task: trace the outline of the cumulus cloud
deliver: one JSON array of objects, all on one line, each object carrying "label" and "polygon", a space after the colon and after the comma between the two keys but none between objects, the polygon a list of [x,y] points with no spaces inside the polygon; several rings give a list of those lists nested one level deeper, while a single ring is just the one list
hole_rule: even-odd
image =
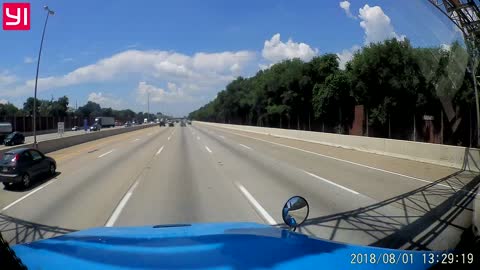
[{"label": "cumulus cloud", "polygon": [[33,63],[35,59],[31,57],[24,57],[24,62],[25,64],[29,64]]},{"label": "cumulus cloud", "polygon": [[[152,79],[168,81],[183,85],[194,84],[200,88],[227,82],[235,77],[249,64],[255,59],[255,52],[244,51],[213,53],[197,53],[191,56],[169,51],[150,51],[128,50],[100,60],[96,63],[78,68],[64,75],[39,78],[38,87],[40,91],[63,87],[88,83],[105,82],[111,82],[120,80],[128,75],[129,80],[134,76],[145,79]],[[11,95],[24,95],[34,84],[34,80],[27,80],[25,84],[17,87],[16,91],[12,91]]]},{"label": "cumulus cloud", "polygon": [[107,108],[110,107],[116,109],[120,109],[123,103],[121,100],[113,96],[113,95],[100,92],[93,92],[88,95],[87,101],[91,101],[97,103],[101,105],[101,107]]},{"label": "cumulus cloud", "polygon": [[348,1],[343,1],[339,3],[340,8],[342,8],[345,12],[348,17],[356,19],[358,18],[352,14],[350,8],[350,2]]},{"label": "cumulus cloud", "polygon": [[188,94],[181,88],[177,84],[170,82],[167,83],[167,88],[166,90],[160,87],[155,86],[144,81],[140,81],[138,85],[136,90],[137,94],[137,101],[142,104],[146,104],[148,96],[150,97],[150,103],[183,103],[192,101],[193,97]]},{"label": "cumulus cloud", "polygon": [[286,59],[299,58],[305,61],[311,60],[314,56],[318,54],[318,49],[312,48],[307,44],[294,42],[291,38],[286,43],[281,41],[279,32],[278,34],[273,35],[271,39],[264,42],[264,47],[262,51],[262,56],[267,60],[274,63],[279,62]]},{"label": "cumulus cloud", "polygon": [[352,48],[348,49],[344,49],[341,53],[337,53],[338,58],[339,56],[339,61],[340,67],[341,69],[345,69],[345,67],[346,63],[350,61],[353,57],[355,52],[361,48],[360,46],[356,45],[355,44]]},{"label": "cumulus cloud", "polygon": [[449,44],[441,44],[440,47],[442,50],[447,51],[447,52],[451,50],[451,45]]},{"label": "cumulus cloud", "polygon": [[365,45],[374,42],[380,42],[386,39],[395,38],[399,40],[403,40],[406,36],[401,36],[396,33],[389,17],[385,14],[380,6],[376,6],[370,7],[367,3],[364,7],[359,9],[359,18],[361,19],[360,26],[364,29],[365,33]]},{"label": "cumulus cloud", "polygon": [[15,75],[9,74],[11,73],[7,71],[3,71],[1,72],[0,73],[0,85],[8,85],[13,83],[17,81],[17,77]]}]

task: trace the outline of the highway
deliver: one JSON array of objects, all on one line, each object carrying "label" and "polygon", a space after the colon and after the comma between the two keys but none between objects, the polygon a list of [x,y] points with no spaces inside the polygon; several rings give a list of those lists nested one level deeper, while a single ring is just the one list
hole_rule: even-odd
[{"label": "highway", "polygon": [[[86,133],[83,129],[81,130],[73,131],[69,130],[65,130],[65,131],[61,136],[60,134],[56,132],[37,135],[37,142],[48,140],[55,139],[62,137],[66,137],[85,134]],[[33,144],[34,140],[34,136],[29,136],[25,137],[25,145]],[[0,145],[0,150],[2,149],[6,149],[11,146]],[[125,128],[122,126],[118,126],[120,127],[107,128],[107,130],[110,129]],[[101,129],[100,132],[104,130],[106,129]],[[99,132],[97,131],[92,131],[95,132]],[[89,132],[91,131],[86,131]]]},{"label": "highway", "polygon": [[[281,210],[287,199],[294,195],[304,196],[310,204],[310,217],[300,232],[322,238],[351,243],[404,248],[421,248],[440,249],[452,244],[444,239],[431,239],[428,234],[437,222],[422,218],[431,211],[449,203],[448,199],[466,189],[476,174],[445,167],[300,141],[206,126],[195,123],[186,127],[153,127],[108,137],[47,154],[57,160],[58,173],[54,178],[44,180],[27,190],[0,190],[0,231],[11,244],[27,242],[87,228],[101,226],[135,226],[180,223],[249,221],[282,226]],[[457,224],[443,229],[454,243],[460,226],[465,226],[460,219]],[[418,229],[418,238],[405,240],[405,234]],[[458,199],[444,213],[455,210],[464,199]]]}]

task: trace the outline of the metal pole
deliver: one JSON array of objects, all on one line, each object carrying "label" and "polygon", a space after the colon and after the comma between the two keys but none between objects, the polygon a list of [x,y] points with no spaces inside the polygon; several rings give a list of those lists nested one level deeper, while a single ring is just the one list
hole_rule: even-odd
[{"label": "metal pole", "polygon": [[390,114],[388,117],[388,137],[390,140],[391,136],[391,127]]},{"label": "metal pole", "polygon": [[471,65],[473,82],[474,86],[475,98],[476,108],[477,136],[477,140],[476,144],[478,148],[480,141],[480,114],[479,101],[479,97],[477,87],[476,74],[475,76],[476,63],[475,65],[476,59],[472,52],[472,58]]},{"label": "metal pole", "polygon": [[150,115],[149,110],[149,104],[150,94],[151,93],[147,92],[147,123],[150,119],[149,118]]},{"label": "metal pole", "polygon": [[366,135],[368,138],[369,134],[369,117],[368,110],[366,110]]},{"label": "metal pole", "polygon": [[472,147],[472,112],[471,105],[469,105],[469,147]]},{"label": "metal pole", "polygon": [[49,9],[48,6],[45,6],[44,9],[47,10],[47,15],[45,21],[43,30],[42,35],[39,51],[37,62],[36,74],[35,83],[34,93],[33,112],[33,131],[34,141],[33,146],[34,148],[38,148],[37,140],[36,135],[36,118],[37,112],[36,114],[37,108],[36,109],[37,103],[37,92],[38,78],[40,61],[43,44],[44,37],[48,20],[50,14],[54,15],[54,12]]},{"label": "metal pole", "polygon": [[416,141],[416,119],[415,114],[414,112],[413,121],[413,141]]},{"label": "metal pole", "polygon": [[441,139],[440,143],[443,144],[444,142],[444,129],[443,116],[444,118],[443,114],[443,110],[441,110],[441,121],[440,119],[441,123],[441,132],[440,137],[441,135]]}]

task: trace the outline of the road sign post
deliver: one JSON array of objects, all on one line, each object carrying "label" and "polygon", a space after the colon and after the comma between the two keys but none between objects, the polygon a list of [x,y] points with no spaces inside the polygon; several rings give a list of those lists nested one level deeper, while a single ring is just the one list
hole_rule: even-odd
[{"label": "road sign post", "polygon": [[62,137],[64,133],[64,122],[58,122],[57,124],[58,130],[58,134]]}]

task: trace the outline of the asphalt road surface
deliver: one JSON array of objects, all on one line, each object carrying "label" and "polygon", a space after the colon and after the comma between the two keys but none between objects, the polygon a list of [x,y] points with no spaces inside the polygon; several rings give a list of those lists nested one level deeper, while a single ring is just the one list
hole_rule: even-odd
[{"label": "asphalt road surface", "polygon": [[[308,200],[310,207],[309,219],[300,232],[327,239],[352,243],[405,248],[444,248],[449,241],[430,239],[429,233],[436,223],[422,218],[431,211],[444,205],[448,198],[465,189],[475,175],[468,172],[458,173],[455,169],[316,144],[206,126],[195,123],[186,127],[153,127],[109,137],[53,152],[48,155],[57,160],[59,174],[50,179],[44,179],[28,190],[0,190],[0,229],[5,238],[12,244],[32,241],[91,227],[104,226],[134,226],[179,223],[249,221],[282,226],[282,206],[292,195],[300,195]],[[444,229],[446,237],[453,237],[465,223]],[[418,228],[418,238],[403,240],[404,233],[410,233]],[[445,212],[445,215],[463,201],[456,200]]]}]

